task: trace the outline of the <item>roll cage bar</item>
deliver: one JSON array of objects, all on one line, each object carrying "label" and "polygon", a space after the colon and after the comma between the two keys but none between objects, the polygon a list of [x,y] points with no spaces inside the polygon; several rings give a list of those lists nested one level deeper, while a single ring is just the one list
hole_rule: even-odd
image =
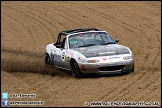
[{"label": "roll cage bar", "polygon": [[92,31],[92,30],[95,31],[102,31],[102,30],[95,28],[82,28],[78,29],[66,30],[59,33],[56,43],[59,43],[61,36],[62,35],[66,36],[70,34],[79,32]]},{"label": "roll cage bar", "polygon": [[94,30],[95,31],[102,31],[100,29],[94,28],[80,28],[82,29],[78,29],[68,30],[60,32],[62,34],[67,35],[73,33],[82,32]]}]

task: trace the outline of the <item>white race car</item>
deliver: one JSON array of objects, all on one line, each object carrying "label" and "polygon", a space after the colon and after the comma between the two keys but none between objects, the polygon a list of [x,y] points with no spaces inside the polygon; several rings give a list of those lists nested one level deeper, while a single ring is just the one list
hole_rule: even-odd
[{"label": "white race car", "polygon": [[72,71],[73,76],[78,78],[84,76],[82,75],[88,73],[105,74],[111,74],[118,73],[133,72],[134,70],[134,61],[132,51],[127,47],[122,45],[116,44],[120,41],[119,40],[115,40],[110,36],[108,32],[104,31],[94,28],[82,28],[84,29],[80,29],[68,30],[60,32],[55,43],[48,44],[46,47],[45,60],[45,65],[48,66],[52,66]]}]

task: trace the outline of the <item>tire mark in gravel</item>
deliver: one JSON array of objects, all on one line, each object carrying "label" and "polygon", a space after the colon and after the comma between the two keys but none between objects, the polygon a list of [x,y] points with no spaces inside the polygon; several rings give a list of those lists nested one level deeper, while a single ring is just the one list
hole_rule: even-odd
[{"label": "tire mark in gravel", "polygon": [[21,60],[17,60],[13,59],[15,60],[5,59],[6,58],[2,59],[2,70],[9,72],[21,72],[25,73],[23,72],[40,73],[44,73],[45,69],[41,62],[38,60],[34,60],[30,61],[30,57],[29,60],[24,60],[26,61]]},{"label": "tire mark in gravel", "polygon": [[[132,6],[128,9],[131,10],[131,13],[141,14],[141,12],[144,12],[144,15],[146,15],[150,14],[151,15],[156,13],[157,11],[149,11],[153,9],[151,8],[155,8],[151,6],[150,8],[149,5],[147,5],[149,1],[145,1],[140,3],[136,2],[131,2],[127,1],[129,2],[122,3],[119,5],[117,5],[117,7],[120,11],[122,6],[124,8],[121,10],[128,10],[127,7],[128,6]],[[158,16],[159,14],[160,16],[160,11],[158,11]],[[159,5],[158,9],[160,7]],[[143,18],[143,13],[142,16]]]},{"label": "tire mark in gravel", "polygon": [[[60,14],[60,11],[57,12],[59,13],[55,14],[60,17],[61,17],[67,21],[68,19],[71,23],[72,22],[74,21],[69,20],[69,17],[65,18],[65,14],[64,16]],[[50,24],[51,25],[57,28],[58,31],[59,29],[51,23],[52,21],[51,22],[46,20],[43,18],[38,16],[39,18],[44,20]],[[54,21],[57,21],[57,23],[66,29],[66,28],[65,24],[62,23],[56,20]],[[41,3],[38,4],[43,5]],[[34,10],[36,9],[31,9]],[[56,13],[56,8],[55,11]],[[56,17],[54,18],[56,19]],[[49,17],[48,16],[48,18],[49,18]],[[58,19],[59,19],[59,18],[58,17]],[[61,31],[62,31],[62,30],[61,29]]]},{"label": "tire mark in gravel", "polygon": [[[44,21],[45,23],[44,25],[50,25],[55,28],[55,29],[58,30],[58,27],[54,25],[51,23],[52,21],[51,22],[45,19],[42,16],[41,17],[35,14],[31,13],[29,10],[27,13],[30,13],[31,15],[33,15],[37,17],[35,19],[37,19],[37,21],[41,22]],[[52,39],[54,39],[54,37],[53,37],[54,33],[51,31],[49,27],[46,26],[45,28],[47,29],[48,31],[50,31],[49,33],[50,33],[50,37],[52,37]],[[37,40],[38,36],[36,37],[36,39],[33,40]],[[23,9],[23,8],[19,8],[19,9]],[[28,8],[26,9],[26,11],[27,11],[27,9],[30,9]],[[32,17],[33,19],[34,17]],[[38,35],[41,36],[41,35]],[[52,40],[55,41],[55,40]],[[48,23],[46,24],[46,23]],[[33,10],[32,11],[33,11]],[[37,12],[37,11],[36,11]],[[33,37],[34,38],[34,37]]]},{"label": "tire mark in gravel", "polygon": [[[35,16],[39,19],[43,20],[44,21],[46,22],[49,23],[45,25],[47,25],[50,24],[48,25],[50,25],[59,31],[58,27],[55,25],[51,23],[52,22],[52,19],[42,14],[42,16],[40,17],[39,15],[35,14],[33,15]],[[30,13],[32,15],[33,14],[30,10],[37,12],[39,12],[37,8],[37,10],[33,8],[29,7],[31,8],[24,8],[27,10],[28,9],[29,10],[28,13]],[[64,26],[60,23],[57,21],[57,23],[61,25],[65,28],[65,26]],[[19,9],[24,9],[22,7],[20,8],[19,6]],[[45,18],[42,17],[43,15]],[[51,35],[53,35],[52,33]],[[48,19],[49,19],[49,20],[48,21]],[[51,21],[50,21],[50,20],[51,20]]]},{"label": "tire mark in gravel", "polygon": [[[134,35],[135,33],[138,38],[140,35],[138,37],[139,32],[141,35],[141,33],[145,34],[143,30],[141,29],[139,29],[135,26],[131,24],[134,23],[135,23],[135,25],[137,20],[135,18],[133,22],[132,21],[130,25],[129,22],[123,21],[123,19],[118,19],[120,18],[116,19],[118,18],[114,18],[115,22],[116,23],[120,26],[126,30],[127,30],[133,33]],[[131,20],[132,20],[132,18],[126,17],[127,21],[128,19]],[[121,11],[121,13],[122,13],[122,12]],[[105,13],[105,15],[106,15],[106,14]]]},{"label": "tire mark in gravel", "polygon": [[[139,91],[141,92],[136,92],[136,94],[135,95],[128,98],[130,100],[135,99],[133,98],[139,97],[141,100],[143,96],[144,98],[144,95],[150,95],[148,94],[154,91],[149,88],[155,89],[152,87],[156,85],[156,87],[158,86],[157,90],[159,88],[160,89],[160,87],[159,87],[160,83],[159,81],[160,81],[161,78],[160,77],[158,73],[156,76],[151,75],[153,76],[149,78],[148,83],[146,80],[143,84],[143,81],[141,86],[142,86],[140,89],[143,89]],[[144,85],[144,88],[142,88],[143,86]],[[154,74],[156,74],[155,72]],[[157,80],[158,78],[159,80]],[[159,84],[159,85],[158,85],[156,84]]]},{"label": "tire mark in gravel", "polygon": [[[78,27],[79,24],[74,22],[78,22],[78,20],[76,18],[70,17],[70,14],[67,13],[69,12],[69,9],[64,7],[64,6],[58,4],[55,4],[55,5],[59,5],[59,7],[61,7],[61,8],[65,8],[65,10],[64,11],[67,11],[67,12],[61,12],[64,13],[64,15],[61,14],[59,10],[56,10],[57,8],[55,10],[55,13],[57,11],[57,14],[56,15],[58,15],[59,17],[61,17],[66,20],[65,21],[69,21],[71,23],[75,24]],[[66,25],[66,23],[63,24],[59,23],[61,25],[66,29],[66,26],[65,25]],[[72,25],[68,23],[68,25],[67,26]],[[66,9],[67,9],[67,10]],[[63,10],[62,11],[63,11]],[[67,15],[66,14],[67,14]],[[76,20],[76,21],[75,21]]]},{"label": "tire mark in gravel", "polygon": [[[149,80],[151,79],[158,78],[160,77],[156,75],[157,76],[153,76],[153,74],[150,78],[150,74],[147,74],[143,76],[145,78],[138,80],[137,80],[133,83],[129,84],[126,85],[129,85],[124,88],[126,89],[119,91],[116,95],[119,97],[115,97],[115,96],[108,99],[116,100],[117,99],[122,99],[120,98],[124,97],[130,93],[132,93],[130,92],[137,88],[137,86],[133,86],[136,85],[135,83],[139,83],[138,87],[139,86],[141,83],[142,81],[142,84],[141,86],[142,86],[142,90],[141,89],[140,93],[149,87],[154,83],[157,81],[155,80],[154,79],[151,83]],[[128,96],[132,97],[136,96],[139,92],[138,93],[134,93]],[[142,85],[144,85],[145,85],[145,88],[143,88],[143,86]],[[130,100],[132,99],[127,99]]]},{"label": "tire mark in gravel", "polygon": [[[159,12],[155,11],[150,11],[152,8],[155,9],[157,8],[155,8],[151,6],[149,7],[148,3],[145,1],[142,3],[142,1],[140,5],[137,1],[136,3],[134,2],[129,2],[121,3],[119,7],[119,5],[116,5],[116,6],[120,11],[122,6],[123,8],[121,9],[126,10],[127,10],[127,7],[130,6],[131,6],[130,9],[131,11],[132,9],[133,13],[137,13],[135,14],[140,13],[141,13],[141,9],[143,13],[144,11],[144,15],[147,15],[148,14],[160,17],[160,10],[157,11]],[[159,7],[157,6],[159,9],[160,5],[160,1],[159,3]],[[149,11],[146,11],[148,10],[149,8]],[[142,17],[144,16],[142,15],[141,15]]]},{"label": "tire mark in gravel", "polygon": [[[41,41],[38,41],[38,39],[41,39],[41,38],[38,38],[38,35],[36,39],[35,35],[33,34],[34,36],[31,35],[34,41],[33,43],[35,44],[36,47],[35,50],[39,50],[39,47],[37,47],[37,46],[39,46],[39,45]],[[43,23],[39,23],[40,21],[36,21],[37,19],[34,18],[34,20],[31,21],[36,21],[36,23],[38,23],[40,26],[39,27],[45,28],[45,30],[48,30],[49,31],[50,29],[47,28],[47,29],[45,28],[45,26],[42,26]],[[34,30],[34,29],[31,29],[29,28],[30,31],[29,32],[30,34],[32,34],[32,31],[31,30]],[[24,20],[27,20],[27,18],[26,18],[26,14]],[[29,16],[29,15],[27,15],[28,16],[33,19],[32,17]],[[36,30],[33,33],[36,33]],[[24,14],[20,16],[24,16]],[[39,37],[41,36],[40,34]],[[34,26],[36,27],[35,25]],[[52,35],[49,35],[52,36]],[[22,13],[22,12],[21,12]],[[19,15],[19,14],[18,15]],[[38,27],[38,26],[37,26]],[[51,34],[51,33],[50,33]]]},{"label": "tire mark in gravel", "polygon": [[[80,7],[79,5],[74,3],[73,1],[71,4],[71,5],[74,4],[72,7],[74,7],[72,8],[76,7],[81,10],[88,10],[87,13],[88,11],[90,16],[92,13],[95,15],[95,13],[93,13],[97,11],[94,11],[90,8],[85,6],[84,7]],[[85,22],[91,22],[92,23],[91,26],[94,25],[95,20],[97,22],[98,22],[98,19],[94,18],[96,19],[93,18],[93,19],[89,17],[88,16],[88,20]],[[102,27],[106,24],[104,23],[103,25],[103,22],[101,22],[96,24],[99,24],[100,27]],[[74,13],[78,13],[80,14],[77,16],[80,16],[82,14],[84,16],[81,12],[83,12],[78,10]],[[64,7],[61,7],[66,9],[67,8],[69,11],[70,9],[71,8]],[[100,12],[99,15],[96,16],[102,16],[102,15]],[[74,10],[70,10],[73,12],[74,12]],[[107,28],[107,26],[103,27],[106,28]],[[94,12],[89,12],[92,11]],[[79,13],[79,12],[80,12],[81,13]],[[107,18],[106,17],[106,19],[107,19]],[[83,20],[84,20],[84,19],[83,18]],[[83,25],[83,24],[82,23],[82,25]],[[87,26],[87,25],[86,24],[86,26]]]},{"label": "tire mark in gravel", "polygon": [[43,27],[44,27],[48,30],[52,37],[53,32],[52,34],[51,30],[47,27],[48,26],[35,18],[31,17],[30,15],[26,14],[15,8],[7,6],[4,7],[6,7],[12,10],[12,9],[16,11],[22,15],[26,17],[30,18],[34,21],[38,23]]},{"label": "tire mark in gravel", "polygon": [[[160,17],[160,9],[158,12],[154,11],[147,11],[147,9],[145,9],[145,6],[147,6],[149,6],[145,4],[149,4],[146,2],[144,3],[138,4],[140,7],[140,8],[135,7],[135,5],[131,5],[132,7],[130,8],[134,8],[133,9],[138,11],[140,14],[141,10],[142,10],[146,13],[144,13],[145,15],[150,14],[151,15]],[[159,8],[161,3],[159,1],[159,3],[156,4],[157,7],[156,8],[159,7],[157,8]],[[148,7],[149,8],[151,9],[156,7],[153,7],[155,6],[156,5]],[[141,6],[139,5],[144,5],[144,6]],[[158,4],[160,5],[158,6],[157,5]],[[128,5],[130,5],[129,3]],[[153,0],[153,2],[154,2],[154,1]],[[136,4],[136,6],[137,6],[137,5]],[[143,9],[141,9],[141,8],[142,8]]]},{"label": "tire mark in gravel", "polygon": [[[126,101],[132,100],[133,101],[140,101],[145,100],[141,98],[145,98],[147,95],[148,97],[151,96],[154,92],[155,94],[155,90],[160,90],[158,87],[154,86],[156,82],[157,84],[158,82],[159,81],[155,82],[151,84],[149,84],[151,85],[143,90],[140,86],[137,91],[135,88],[134,90],[136,90],[136,92],[133,93],[135,94],[124,93],[126,94],[121,95],[117,98],[115,99],[118,99]],[[158,97],[158,96],[161,97],[159,95],[155,95],[154,93],[154,98],[155,96]],[[152,90],[148,89],[150,88],[154,88]],[[148,98],[149,100],[148,101],[153,98]],[[138,98],[138,100],[134,100],[137,98]],[[142,97],[141,95],[142,93]]]},{"label": "tire mark in gravel", "polygon": [[[129,27],[134,29],[132,30],[136,30],[138,28],[133,28],[135,27],[130,25],[132,24],[127,24],[128,25],[125,27],[129,26],[127,27],[131,26]],[[122,11],[121,9],[117,7],[116,9],[119,9],[117,10]],[[121,20],[118,21],[126,24],[125,22],[124,22]],[[136,21],[134,22],[138,22],[138,20],[137,19],[133,19],[134,20]],[[142,30],[138,29],[140,32],[142,32]],[[144,24],[142,24],[146,26],[148,25]],[[123,4],[126,5],[126,4],[127,3]],[[126,18],[129,19],[129,17]],[[124,12],[120,12],[122,13]],[[132,17],[131,19],[132,21]],[[152,23],[151,25],[153,25]],[[155,26],[155,25],[154,24],[154,26]],[[122,25],[122,27],[123,27],[123,26]],[[149,27],[150,29],[150,26]]]},{"label": "tire mark in gravel", "polygon": [[[122,80],[122,84],[119,85],[122,85],[122,88],[118,89],[118,87],[113,90],[111,90],[111,91],[108,95],[107,93],[107,98],[106,96],[102,99],[106,99],[105,98],[108,100],[110,100],[115,96],[113,95],[117,95],[121,93],[123,92],[121,91],[124,91],[128,89],[129,89],[130,86],[136,83],[136,80],[141,80],[145,75],[148,75],[145,73],[141,73],[140,75],[138,74],[136,75],[131,78],[130,77],[128,81],[127,79],[124,83]],[[138,79],[136,79],[136,78],[137,78]],[[132,80],[133,80],[133,81],[132,82]],[[127,87],[124,87],[125,86]]]},{"label": "tire mark in gravel", "polygon": [[[25,30],[27,30],[29,34],[29,36],[32,36],[33,40],[36,40],[32,35],[31,29],[29,28],[26,25],[24,25],[25,24],[16,19],[13,16],[11,17],[11,16],[9,17],[22,25],[26,28]],[[45,28],[41,24],[37,22],[37,24],[39,24],[41,28],[42,27],[42,28]],[[8,7],[5,6],[6,8],[8,8],[8,9],[12,9],[12,8]],[[19,11],[15,10],[16,12],[19,12]],[[36,43],[37,41],[33,42]],[[24,18],[26,20],[26,17]],[[19,13],[18,15],[20,15]],[[14,9],[13,10],[14,10]],[[9,15],[8,16],[9,16]],[[13,18],[12,18],[13,17]],[[23,17],[22,18],[23,18]]]},{"label": "tire mark in gravel", "polygon": [[[48,85],[44,84],[47,83],[47,82],[44,82],[46,81],[42,82],[43,84],[43,86],[37,86],[37,90],[40,92],[44,92],[43,91],[44,88],[49,89],[50,89],[50,91],[49,92],[53,94],[53,93],[57,95],[55,95],[56,99],[59,94],[65,94],[63,93],[67,91],[64,91],[70,88],[74,85],[71,80],[72,79],[66,79],[68,78],[64,79],[61,77],[60,76],[58,80],[57,78],[57,83],[56,81],[54,87],[56,87],[56,88],[52,90],[49,88],[54,85],[53,84],[53,82],[52,84],[53,80],[49,80],[48,79]],[[65,86],[60,86],[63,85]],[[45,97],[47,96],[42,96]],[[60,81],[61,79],[61,83]],[[70,85],[72,86],[69,86]]]},{"label": "tire mark in gravel", "polygon": [[35,52],[25,51],[15,50],[7,48],[2,47],[1,51],[4,52],[12,54],[21,55],[33,57],[40,58],[44,58],[44,55],[39,55],[43,52]]},{"label": "tire mark in gravel", "polygon": [[[19,24],[23,27],[25,28],[24,30],[26,30],[28,34],[29,33],[29,36],[31,36],[32,34],[30,28],[29,28],[25,24],[16,19],[16,18],[9,15],[6,15],[6,13],[3,13],[3,15],[5,15],[6,17]],[[15,34],[15,36],[18,36]],[[32,37],[33,40],[34,38]],[[40,53],[40,52],[37,52]],[[15,32],[15,33],[17,33]],[[12,33],[13,34],[13,33]],[[34,42],[35,43],[35,42]],[[21,52],[21,51],[20,51]],[[40,54],[39,55],[40,55]]]},{"label": "tire mark in gravel", "polygon": [[159,58],[160,54],[156,54],[151,64],[151,66],[153,66],[157,60]]},{"label": "tire mark in gravel", "polygon": [[[144,27],[141,28],[146,28],[146,29],[150,28],[150,29],[155,27],[152,26],[157,26],[152,23],[152,24],[147,23],[147,24],[144,22],[142,22],[144,20],[141,19],[142,24]],[[145,9],[143,9],[142,12],[145,13]],[[150,38],[146,38],[148,41],[152,41],[148,39]],[[146,34],[147,35],[144,31],[143,34]],[[145,18],[143,17],[145,16],[141,17],[142,18]],[[149,18],[149,17],[150,16],[146,17]],[[139,11],[139,10],[135,10],[138,11]],[[142,9],[142,6],[141,7]],[[140,11],[141,11],[142,10],[140,10]],[[146,21],[146,20],[145,19],[145,21]]]},{"label": "tire mark in gravel", "polygon": [[[159,67],[160,67],[159,64],[162,64],[160,62],[161,57],[160,57],[160,49],[155,49],[156,48],[152,49],[153,52],[155,52],[156,51],[156,53],[154,53],[150,55],[150,59],[149,60],[150,62],[147,63],[150,65],[150,67],[152,67],[152,68],[159,68],[159,71],[160,71],[160,68]],[[152,71],[155,71],[152,69]],[[159,52],[157,52],[159,50]],[[156,66],[159,66],[159,67]]]},{"label": "tire mark in gravel", "polygon": [[[11,16],[12,14],[9,15],[10,14],[2,13],[2,16],[4,16],[13,22],[12,23],[15,23],[15,26],[17,26],[18,27],[20,25],[21,27],[23,27],[21,28],[22,30],[27,31],[27,33],[29,33],[30,36],[32,34],[25,24],[19,21],[18,19],[15,18],[15,17],[12,18],[12,16]],[[12,36],[18,37],[17,41],[21,42],[19,44],[22,43],[23,40],[23,37],[21,35],[19,35],[21,32],[20,32],[20,29],[16,28],[16,27],[13,27],[12,29],[9,29],[9,30],[12,30],[12,33],[10,33],[10,36],[12,34]],[[14,31],[19,31],[19,32],[14,32]],[[22,28],[25,28],[25,29],[22,29]],[[16,33],[19,33],[19,34],[16,34]],[[27,42],[27,43],[30,43],[30,42]],[[9,31],[8,32],[9,33]],[[10,31],[11,32],[11,31]],[[28,39],[29,39],[29,38]],[[13,40],[12,40],[13,41]],[[3,44],[3,43],[2,43]],[[21,46],[20,46],[21,47]],[[20,50],[21,50],[21,49]]]},{"label": "tire mark in gravel", "polygon": [[[60,26],[60,24],[63,28],[67,28],[64,26],[65,25],[60,22],[59,22],[60,21],[56,19],[56,16],[54,21],[56,21],[57,22],[56,25],[58,22],[58,26]],[[58,31],[60,31],[60,29],[55,25],[54,25],[51,23],[52,21],[53,23],[52,19],[51,22],[50,21],[48,21],[46,20],[48,23],[56,28],[57,28]],[[56,15],[63,18],[65,17],[61,15],[59,10],[58,13]],[[42,4],[38,2],[37,5],[38,3],[40,7],[42,5],[43,8],[44,4],[45,3]],[[45,16],[46,18],[50,18],[50,19],[52,18],[48,17],[46,17],[47,15],[42,15]],[[33,8],[30,8],[33,10],[38,11]],[[54,10],[58,9],[56,8],[58,7],[54,8],[53,6]],[[40,16],[39,18],[41,18]],[[44,20],[46,19],[42,19]],[[59,16],[59,14],[60,14],[60,15]],[[66,20],[67,20],[67,19],[66,18]],[[61,30],[61,31],[62,31],[63,30]],[[54,12],[55,12],[55,11],[54,11]]]},{"label": "tire mark in gravel", "polygon": [[[25,31],[26,29],[30,36],[32,34],[29,28],[27,28],[24,24],[20,22],[16,19],[15,20],[13,16],[13,19],[11,16],[7,15],[6,16],[4,12],[2,15],[3,17],[3,15],[11,20],[16,23],[18,23],[23,27],[25,28]],[[16,34],[15,35],[16,37]]]},{"label": "tire mark in gravel", "polygon": [[[144,73],[139,75],[139,74],[136,73],[136,75],[132,75],[131,77],[130,76],[128,80],[125,80],[125,81],[121,81],[118,84],[124,86],[126,85],[127,87],[123,88],[122,89],[120,88],[120,91],[119,92],[123,91],[124,89],[128,89],[130,85],[131,85],[133,84],[136,83],[135,77],[137,77],[137,80],[139,80],[142,79],[146,75],[146,73]],[[115,90],[118,90],[118,87],[115,88],[109,91],[109,92],[100,97],[99,100],[103,100],[108,97],[108,99],[110,99],[111,100],[111,98],[113,98],[114,97],[114,94],[118,94],[118,93],[116,93],[116,91]],[[110,97],[109,95],[111,94],[113,94],[113,96]],[[131,82],[131,84],[128,85],[128,82]],[[132,81],[132,80],[135,80],[135,81]],[[108,89],[105,89],[105,91]],[[127,87],[128,87],[128,88]]]},{"label": "tire mark in gravel", "polygon": [[[96,11],[97,7],[97,6],[96,4],[96,7],[92,6],[94,7],[90,7],[86,6],[86,8],[89,8],[87,9],[94,11],[92,12],[96,12],[100,14],[100,15],[106,19],[107,19],[115,23],[120,24],[121,22],[117,20],[116,19],[115,17],[111,15],[111,16],[108,14],[104,12],[101,12],[104,10],[99,11],[101,10],[98,10]],[[97,4],[99,5],[103,6],[102,5],[104,4]],[[132,29],[131,31],[133,31]],[[129,26],[130,26],[130,25],[129,24]],[[122,25],[122,27],[123,27],[123,26]]]},{"label": "tire mark in gravel", "polygon": [[[71,22],[73,22],[76,26],[78,26],[82,24],[82,22],[80,22],[79,20],[77,20],[76,16],[80,16],[80,14],[78,12],[74,12],[75,10],[72,10],[72,9],[63,6],[59,4],[55,4],[64,9],[64,11],[67,11],[67,12],[62,12],[68,15],[65,15],[61,17],[69,16],[69,17],[66,18]],[[70,16],[72,13],[79,14],[75,16],[74,19],[73,16]],[[70,12],[71,14],[68,14],[69,11],[72,11]],[[75,22],[79,22],[79,23],[75,23]],[[59,10],[57,10],[59,12]],[[78,19],[80,19],[79,17]],[[70,19],[70,18],[72,18]],[[81,23],[79,24],[79,23]],[[59,14],[59,13],[58,14]],[[76,21],[75,21],[76,20]]]},{"label": "tire mark in gravel", "polygon": [[[30,74],[33,74],[33,76],[30,77],[28,77],[28,74],[25,74],[21,72],[18,72],[16,73],[15,71],[14,73],[10,73],[11,75],[15,76],[17,79],[21,79],[21,82],[26,84],[26,85],[30,85],[30,84],[37,84],[37,83],[40,83],[39,81],[36,80],[40,79],[40,76],[42,77],[41,79],[42,79],[42,82],[41,83],[47,82],[43,80],[43,78],[44,76],[41,75],[41,74],[40,75],[34,75],[34,73],[30,73]],[[50,77],[46,77],[46,80],[50,80]],[[29,90],[32,90],[33,88],[28,88]],[[34,87],[36,87],[35,85]],[[35,90],[36,88],[34,88]],[[17,74],[18,73],[18,74]]]},{"label": "tire mark in gravel", "polygon": [[[159,8],[160,3],[160,1],[154,1],[156,2],[150,2],[152,3],[149,2],[144,3],[151,6],[149,7]],[[156,4],[158,4],[159,2],[159,5]],[[159,11],[160,11],[160,10],[159,9]]]},{"label": "tire mark in gravel", "polygon": [[[69,82],[67,81],[72,80],[68,78],[73,76],[60,76],[54,77],[56,76],[44,76],[47,77],[51,77],[49,78],[51,79],[46,81],[51,81],[55,80],[54,83],[55,81],[55,85],[52,86],[58,86],[62,84],[69,83]],[[39,89],[39,88],[40,87],[36,88]],[[57,89],[58,88],[55,89],[56,91]],[[59,81],[62,80],[61,82]],[[64,81],[65,79],[65,83]],[[45,80],[44,82],[46,82]],[[64,78],[63,79],[63,77],[64,77]],[[53,79],[54,78],[56,79]],[[58,89],[58,90],[59,90],[60,89]]]},{"label": "tire mark in gravel", "polygon": [[[152,101],[156,101],[160,103],[162,103],[158,100],[161,100],[161,95],[157,94],[161,92],[161,89],[160,89],[156,86],[153,85],[151,90],[148,91],[150,92],[145,93],[146,95],[142,97],[140,95],[141,99],[140,97],[141,100]],[[150,95],[147,95],[148,94]],[[135,98],[135,97],[134,96],[134,98]],[[137,98],[137,97],[136,96],[136,98]],[[132,100],[132,99],[131,98],[131,100]]]},{"label": "tire mark in gravel", "polygon": [[[158,50],[154,49],[155,51],[159,50],[159,52],[154,54],[155,57],[154,58],[153,57],[151,61],[149,58],[150,62],[153,62],[149,64],[152,66],[154,66],[154,65],[158,58],[159,59],[161,58],[160,55],[161,54],[160,49],[156,49]],[[161,60],[159,60],[159,61],[160,61]]]},{"label": "tire mark in gravel", "polygon": [[[98,10],[97,6],[101,4],[98,4],[92,7],[90,7],[85,4],[84,7],[85,5],[85,9],[86,7],[88,11],[89,9],[89,12],[94,14],[94,12],[96,12],[96,16],[100,16],[106,20],[108,20],[112,22],[114,22],[114,18],[116,18],[111,15],[112,16],[109,15],[105,15],[107,14],[99,10],[96,11],[97,8]],[[106,28],[108,27],[103,25],[105,25],[105,24],[102,20],[100,23],[103,27],[104,26],[105,29]],[[98,22],[98,19],[96,19],[97,21],[95,22]],[[74,6],[78,6],[80,5],[76,5]],[[94,20],[93,18],[92,20]],[[73,2],[73,4],[74,4],[74,3]],[[96,7],[95,8],[95,6],[96,6]],[[83,7],[83,9],[84,9],[84,8]]]}]

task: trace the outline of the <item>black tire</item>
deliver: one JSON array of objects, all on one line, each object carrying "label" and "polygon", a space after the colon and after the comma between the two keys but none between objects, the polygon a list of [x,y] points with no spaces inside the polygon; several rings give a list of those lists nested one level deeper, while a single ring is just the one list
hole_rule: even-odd
[{"label": "black tire", "polygon": [[58,74],[61,74],[57,72],[61,71],[57,68],[58,67],[53,66],[52,62],[48,53],[46,53],[45,56],[45,63],[46,73],[51,75],[54,76]]},{"label": "black tire", "polygon": [[49,74],[53,75],[52,63],[49,55],[48,54],[47,52],[45,55],[45,69],[46,71],[42,74]]},{"label": "black tire", "polygon": [[133,68],[132,66],[131,72],[134,72],[134,62],[133,64]]},{"label": "black tire", "polygon": [[51,66],[52,63],[50,58],[48,54],[46,52],[45,57],[45,66],[47,67]]},{"label": "black tire", "polygon": [[76,61],[74,59],[71,64],[72,71],[72,75],[77,78],[79,78],[83,77],[83,76],[82,72],[81,72],[79,67]]}]

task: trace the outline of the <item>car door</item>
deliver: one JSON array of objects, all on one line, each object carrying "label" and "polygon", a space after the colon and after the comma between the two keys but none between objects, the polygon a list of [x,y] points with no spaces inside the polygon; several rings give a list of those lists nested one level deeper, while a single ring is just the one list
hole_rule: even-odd
[{"label": "car door", "polygon": [[54,65],[60,67],[64,68],[67,67],[62,64],[64,64],[65,54],[65,50],[61,48],[56,48],[54,54]]},{"label": "car door", "polygon": [[63,35],[60,39],[59,43],[60,43],[62,47],[56,47],[55,51],[54,52],[53,61],[54,59],[54,65],[58,67],[65,68],[67,68],[67,64],[65,62],[65,56],[67,48],[65,44],[67,42],[66,37],[63,37]]}]

